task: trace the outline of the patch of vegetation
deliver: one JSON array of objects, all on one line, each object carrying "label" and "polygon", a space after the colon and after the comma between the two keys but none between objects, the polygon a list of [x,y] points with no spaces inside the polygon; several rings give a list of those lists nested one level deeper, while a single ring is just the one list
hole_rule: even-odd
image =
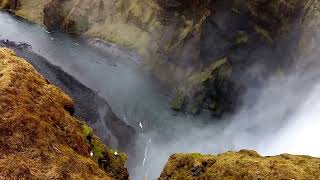
[{"label": "patch of vegetation", "polygon": [[320,159],[307,156],[302,156],[283,154],[278,156],[264,157],[260,156],[257,152],[249,150],[242,150],[238,152],[228,152],[217,155],[202,155],[197,153],[185,154],[175,154],[171,156],[160,176],[159,180],[172,179],[196,180],[205,179],[319,179],[320,175],[319,167]]},{"label": "patch of vegetation", "polygon": [[205,94],[201,93],[197,93],[192,99],[191,101],[193,102],[189,102],[186,109],[187,112],[194,115],[199,114],[202,108],[202,106],[204,102],[205,98]]},{"label": "patch of vegetation", "polygon": [[170,104],[170,108],[175,111],[179,111],[182,110],[183,106],[185,102],[185,96],[183,92],[181,91],[177,91],[176,95],[175,96],[171,101]]},{"label": "patch of vegetation", "polygon": [[248,34],[244,31],[239,31],[236,38],[236,44],[244,44],[248,42],[249,38]]},{"label": "patch of vegetation", "polygon": [[106,151],[107,150],[105,145],[100,142],[100,141],[95,138],[95,139],[92,140],[90,144],[91,146],[91,151],[93,154],[92,158],[93,158],[95,161],[100,162],[98,161],[104,158],[104,155]]},{"label": "patch of vegetation", "polygon": [[194,85],[198,85],[203,83],[209,79],[215,78],[214,75],[218,73],[219,74],[231,74],[229,73],[230,67],[230,62],[229,62],[227,57],[225,57],[216,61],[207,68],[201,72],[197,73],[196,73],[188,78],[188,83],[190,83]]},{"label": "patch of vegetation", "polygon": [[85,122],[82,126],[82,134],[85,138],[89,138],[88,137],[93,135],[93,132],[92,128],[90,128]]},{"label": "patch of vegetation", "polygon": [[254,26],[256,32],[264,38],[267,42],[272,43],[273,41],[273,40],[270,35],[268,31],[257,25]]},{"label": "patch of vegetation", "polygon": [[90,128],[85,122],[82,126],[82,135],[86,140],[90,147],[90,153],[91,159],[92,159],[97,163],[98,163],[100,167],[110,174],[112,176],[117,178],[118,179],[122,179],[128,175],[126,173],[122,174],[120,173],[124,172],[128,172],[125,169],[125,165],[127,158],[125,154],[120,152],[116,150],[113,150],[109,148],[104,144],[101,141],[98,137],[94,135],[92,128]]}]

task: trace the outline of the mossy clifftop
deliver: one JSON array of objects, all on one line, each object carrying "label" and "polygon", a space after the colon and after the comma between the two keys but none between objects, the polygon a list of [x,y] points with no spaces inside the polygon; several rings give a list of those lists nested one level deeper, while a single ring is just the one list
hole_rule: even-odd
[{"label": "mossy clifftop", "polygon": [[232,180],[241,179],[252,179],[271,180],[286,179],[290,180],[294,179],[298,180],[307,179],[320,179],[320,173],[319,168],[320,162],[320,158],[316,158],[308,156],[303,156],[284,154],[276,156],[263,157],[254,151],[244,150],[237,152],[227,152],[222,154],[216,155],[186,154],[175,154],[171,156],[160,176],[159,180],[186,180],[209,179],[207,180],[216,179],[228,179]]},{"label": "mossy clifftop", "polygon": [[[104,145],[101,142],[93,133],[91,129],[73,117],[70,111],[74,105],[73,100],[59,89],[51,84],[38,73],[34,69],[32,66],[23,59],[16,56],[12,50],[5,48],[0,48],[0,131],[1,135],[0,142],[1,143],[0,150],[1,154],[0,159],[1,164],[0,171],[1,177],[6,179],[14,177],[25,179],[128,179],[128,173],[124,165],[126,159],[125,155],[119,153],[115,153]],[[99,152],[92,152],[96,145],[100,147]],[[95,158],[101,153],[102,157]],[[87,136],[92,136],[89,141]],[[100,160],[108,160],[103,163]]]}]

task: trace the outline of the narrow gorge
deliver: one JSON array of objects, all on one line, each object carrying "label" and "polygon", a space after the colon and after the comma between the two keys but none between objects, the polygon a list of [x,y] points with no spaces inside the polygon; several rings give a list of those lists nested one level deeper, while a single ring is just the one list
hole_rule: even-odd
[{"label": "narrow gorge", "polygon": [[[0,0],[0,47],[4,47],[0,55],[1,88],[0,125],[4,127],[1,139],[3,148],[1,178],[16,177],[26,179],[48,179],[52,178],[69,179],[233,179],[320,179],[320,173],[320,145],[317,141],[320,124],[317,120],[319,106],[319,41],[320,3],[316,0],[186,0],[113,0]],[[21,159],[20,163],[7,163],[14,158]]]}]

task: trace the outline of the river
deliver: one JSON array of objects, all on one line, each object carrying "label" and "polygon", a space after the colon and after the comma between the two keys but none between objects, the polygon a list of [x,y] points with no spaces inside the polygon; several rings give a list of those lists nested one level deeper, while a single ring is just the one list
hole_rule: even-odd
[{"label": "river", "polygon": [[[59,32],[52,33],[48,32],[42,27],[11,15],[5,12],[0,12],[0,39],[7,39],[11,41],[22,42],[31,45],[34,52],[50,61],[51,63],[60,67],[66,72],[74,77],[86,86],[98,92],[102,97],[106,99],[115,113],[136,128],[139,132],[138,142],[141,146],[135,158],[139,160],[137,166],[129,168],[131,177],[135,180],[143,179],[146,175],[150,180],[158,177],[166,161],[172,153],[185,152],[218,153],[230,150],[238,150],[244,148],[254,149],[263,154],[273,154],[282,151],[290,152],[290,148],[282,148],[272,151],[266,149],[272,146],[275,139],[272,135],[278,133],[281,128],[286,127],[292,118],[288,111],[297,107],[293,105],[301,100],[294,97],[296,92],[289,91],[284,94],[284,89],[293,89],[292,81],[288,80],[279,82],[272,82],[264,89],[254,106],[247,106],[234,116],[225,120],[215,120],[205,113],[197,117],[180,114],[171,111],[168,106],[168,98],[166,90],[161,87],[159,82],[142,70],[142,61],[139,56],[129,51],[112,46],[95,47],[90,40]],[[283,100],[274,104],[279,98]],[[278,119],[287,119],[281,121]]]}]

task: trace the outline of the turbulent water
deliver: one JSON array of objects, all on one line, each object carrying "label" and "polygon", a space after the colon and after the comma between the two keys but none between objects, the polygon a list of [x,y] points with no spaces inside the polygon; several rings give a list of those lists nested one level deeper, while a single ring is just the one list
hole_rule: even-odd
[{"label": "turbulent water", "polygon": [[50,33],[38,25],[27,22],[6,13],[0,12],[0,39],[8,39],[12,41],[24,42],[32,46],[33,51],[49,60],[53,64],[60,66],[63,70],[76,78],[85,85],[101,94],[109,103],[118,116],[128,122],[140,131],[138,142],[139,150],[136,158],[138,159],[136,167],[130,167],[130,173],[133,179],[141,179],[146,176],[150,179],[157,178],[170,154],[178,152],[189,152],[218,153],[229,150],[238,150],[244,148],[254,149],[263,154],[268,155],[285,152],[315,155],[319,156],[320,147],[315,138],[320,135],[320,124],[317,118],[320,107],[317,102],[320,96],[319,87],[296,83],[302,78],[294,73],[288,77],[276,78],[271,80],[262,91],[251,89],[244,98],[245,104],[237,114],[224,120],[215,120],[206,115],[196,117],[177,114],[169,110],[167,103],[168,98],[157,81],[153,79],[141,69],[141,61],[139,57],[131,53],[112,46],[94,47],[90,41],[61,33]]}]

